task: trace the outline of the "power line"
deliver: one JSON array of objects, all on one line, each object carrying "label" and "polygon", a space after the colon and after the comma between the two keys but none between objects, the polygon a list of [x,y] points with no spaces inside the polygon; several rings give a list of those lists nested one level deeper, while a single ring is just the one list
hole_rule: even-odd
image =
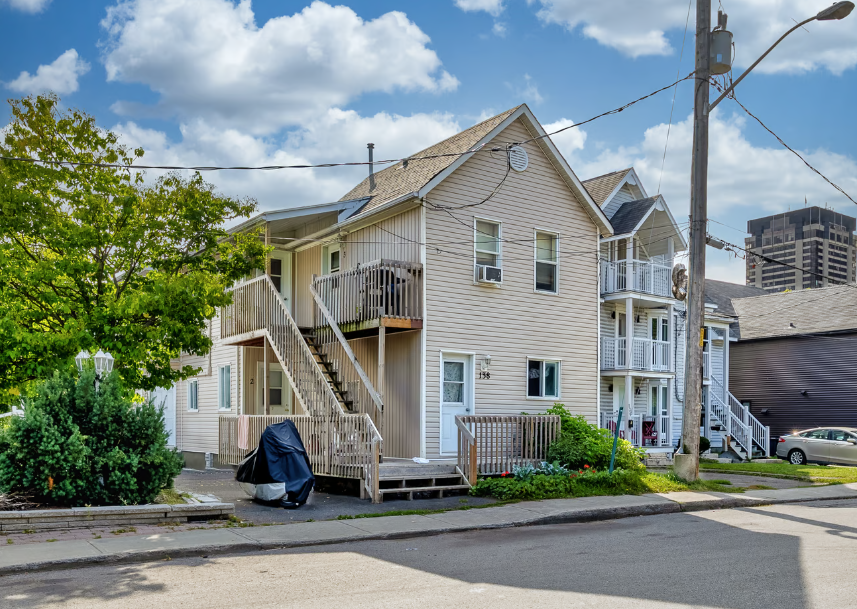
[{"label": "power line", "polygon": [[[755,120],[767,131],[785,148],[797,157],[810,169],[841,193],[853,203],[857,203],[847,192],[828,178],[811,164],[798,152],[791,147],[759,118],[751,112],[738,100],[733,90],[728,97],[738,104],[744,111],[748,115]],[[723,90],[720,85],[716,80],[711,80],[715,87],[719,92]]]},{"label": "power line", "polygon": [[[666,156],[671,128],[677,91],[678,81],[674,86],[673,94],[667,132],[662,160],[662,164],[658,186],[657,193],[660,194]],[[677,70],[676,79],[679,76],[683,57],[683,52],[685,47],[686,37],[693,0],[689,0],[685,27]]]},{"label": "power line", "polygon": [[[269,171],[288,169],[309,169],[392,164],[405,161],[409,162],[461,156],[487,151],[496,152],[502,151],[501,147],[493,147],[487,150],[485,145],[460,152],[446,153],[416,157],[406,157],[394,159],[376,160],[371,163],[367,161],[312,164],[254,166],[187,166],[143,165],[69,161],[61,161],[23,157],[0,156],[0,160],[48,164],[46,165],[93,167],[109,169],[140,169],[208,171],[239,170],[248,171],[252,170]],[[638,103],[693,77],[693,73],[672,83],[614,109],[602,113],[581,122],[510,145],[520,145],[555,135],[570,129],[579,127],[603,117],[621,112]]]},{"label": "power line", "polygon": [[824,279],[837,284],[851,287],[857,289],[857,285],[851,284],[846,281],[835,279],[826,275],[809,270],[777,260],[768,256],[754,252],[745,248],[726,241],[718,237],[714,237],[726,246],[725,250],[734,252],[730,248],[741,250],[746,254],[762,260],[771,264],[775,264],[796,270]]}]

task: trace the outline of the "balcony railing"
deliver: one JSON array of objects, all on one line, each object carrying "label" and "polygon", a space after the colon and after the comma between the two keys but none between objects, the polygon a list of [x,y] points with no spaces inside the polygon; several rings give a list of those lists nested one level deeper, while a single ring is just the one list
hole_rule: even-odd
[{"label": "balcony railing", "polygon": [[670,344],[668,341],[662,341],[640,338],[633,338],[631,357],[628,357],[627,348],[627,338],[621,338],[603,337],[602,342],[602,359],[601,366],[603,370],[615,370],[626,369],[656,372],[673,372]]},{"label": "balcony railing", "polygon": [[631,291],[665,297],[672,297],[671,272],[671,265],[661,262],[634,260],[630,261],[601,261],[601,294],[607,294]]},{"label": "balcony railing", "polygon": [[[622,427],[619,432],[620,438],[629,440],[635,447],[654,447],[671,446],[670,433],[670,415],[663,414],[656,416],[637,415],[631,415],[630,420],[623,415]],[[603,411],[600,415],[600,427],[615,434],[617,422],[617,413]]]},{"label": "balcony railing", "polygon": [[[423,302],[422,264],[388,260],[377,260],[354,269],[313,278],[312,285],[338,325],[346,331],[383,319],[404,321],[422,319]],[[324,327],[326,319],[315,306],[314,327]]]}]

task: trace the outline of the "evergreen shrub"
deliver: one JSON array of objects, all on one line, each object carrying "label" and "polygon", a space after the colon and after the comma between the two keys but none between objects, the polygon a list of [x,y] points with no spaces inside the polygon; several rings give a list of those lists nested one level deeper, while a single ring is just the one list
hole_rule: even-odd
[{"label": "evergreen shrub", "polygon": [[131,395],[123,389],[118,374],[114,372],[101,381],[96,392],[94,371],[91,367],[81,372],[57,372],[38,387],[34,397],[25,400],[24,417],[13,417],[9,427],[0,431],[0,493],[20,492],[28,494],[41,503],[63,506],[150,504],[162,488],[169,488],[183,466],[183,459],[175,450],[167,447],[168,435],[165,429],[163,411],[150,402],[134,404]]}]

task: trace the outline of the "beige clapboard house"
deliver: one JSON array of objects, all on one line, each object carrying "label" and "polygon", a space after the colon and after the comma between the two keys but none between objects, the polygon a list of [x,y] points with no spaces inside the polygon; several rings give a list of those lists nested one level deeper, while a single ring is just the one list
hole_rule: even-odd
[{"label": "beige clapboard house", "polygon": [[[599,402],[599,246],[614,233],[605,213],[586,190],[525,104],[489,119],[367,178],[336,203],[264,213],[233,229],[239,231],[261,226],[272,249],[266,273],[234,287],[232,305],[221,310],[209,329],[216,346],[207,357],[183,357],[180,363],[201,367],[201,374],[171,389],[176,411],[175,442],[190,462],[201,466],[203,457],[233,465],[251,450],[266,425],[290,416],[298,426],[317,474],[357,479],[362,492],[378,501],[384,493],[466,487],[477,473],[501,472],[515,463],[539,458],[557,431],[557,418],[521,415],[541,412],[558,402],[596,422]],[[414,456],[433,461],[417,467]]]}]

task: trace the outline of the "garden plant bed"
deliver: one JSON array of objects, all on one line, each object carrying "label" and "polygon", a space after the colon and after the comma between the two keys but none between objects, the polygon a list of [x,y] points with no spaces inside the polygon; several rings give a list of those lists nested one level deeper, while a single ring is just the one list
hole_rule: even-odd
[{"label": "garden plant bed", "polygon": [[8,511],[0,512],[0,533],[38,532],[52,530],[84,529],[98,527],[168,523],[184,523],[197,520],[225,519],[234,513],[234,506],[230,503],[206,503],[190,504],[185,503],[176,505],[161,504],[130,506],[78,507],[67,509],[51,509]]}]

